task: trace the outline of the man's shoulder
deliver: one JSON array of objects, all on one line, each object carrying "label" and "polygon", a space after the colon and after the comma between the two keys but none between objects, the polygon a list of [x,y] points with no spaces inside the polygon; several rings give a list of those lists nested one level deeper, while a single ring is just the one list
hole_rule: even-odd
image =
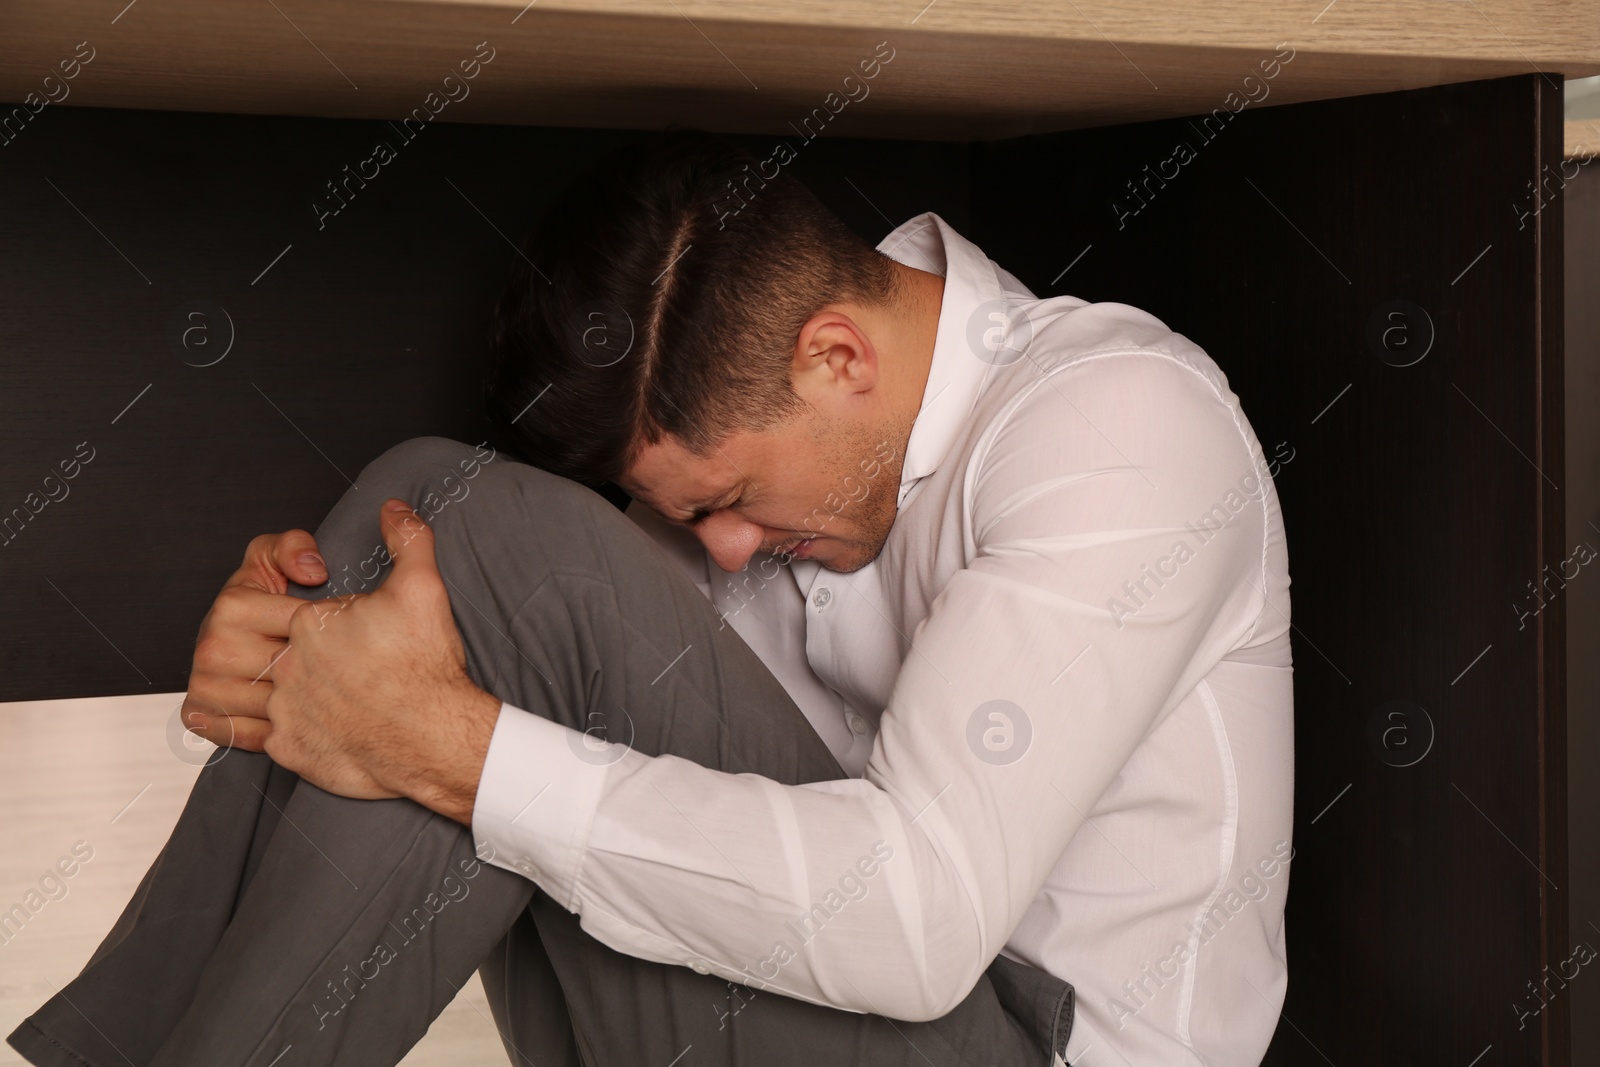
[{"label": "man's shoulder", "polygon": [[1084,303],[1065,298],[1047,298],[1023,305],[1033,334],[1024,350],[1028,360],[1042,374],[1057,372],[1068,366],[1079,365],[1087,374],[1094,363],[1102,363],[1097,371],[1113,375],[1121,369],[1110,356],[1161,356],[1177,367],[1202,375],[1220,390],[1227,388],[1226,376],[1201,346],[1147,310],[1116,301]]},{"label": "man's shoulder", "polygon": [[1020,302],[1013,311],[1014,360],[991,375],[974,410],[974,433],[980,435],[1015,417],[1049,420],[1071,414],[1086,416],[1085,405],[1112,404],[1120,414],[1137,415],[1123,403],[1131,392],[1144,397],[1139,407],[1158,420],[1186,410],[1211,409],[1210,419],[1227,410],[1230,423],[1239,403],[1220,367],[1202,347],[1146,310],[1115,301],[1087,303],[1068,296]]}]

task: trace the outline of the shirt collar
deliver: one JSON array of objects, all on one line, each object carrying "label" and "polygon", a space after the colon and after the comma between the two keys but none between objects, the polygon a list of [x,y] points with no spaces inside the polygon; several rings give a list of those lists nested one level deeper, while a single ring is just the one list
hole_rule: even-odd
[{"label": "shirt collar", "polygon": [[926,212],[901,224],[877,245],[879,251],[906,265],[941,275],[945,281],[933,354],[923,397],[906,446],[898,501],[902,504],[913,484],[936,471],[951,449],[992,371],[1001,370],[1016,358],[984,347],[997,323],[1018,321],[1009,308],[1019,299],[1004,288],[995,265],[979,247],[956,232],[935,212]]}]

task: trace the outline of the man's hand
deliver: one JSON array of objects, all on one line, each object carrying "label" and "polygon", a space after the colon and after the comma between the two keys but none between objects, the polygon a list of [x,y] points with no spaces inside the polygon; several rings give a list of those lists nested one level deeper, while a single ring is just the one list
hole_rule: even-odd
[{"label": "man's hand", "polygon": [[501,701],[477,686],[467,675],[465,653],[434,553],[433,531],[404,501],[390,499],[381,510],[382,533],[395,566],[374,593],[300,603],[288,621],[288,647],[272,669],[273,684],[265,707],[270,726],[264,749],[274,761],[329,792],[364,800],[405,795],[469,826],[478,783]]},{"label": "man's hand", "polygon": [[241,566],[230,578],[201,623],[187,693],[181,709],[181,720],[188,729],[220,746],[262,751],[270,729],[265,710],[272,687],[271,664],[285,650],[292,613],[307,602],[287,594],[289,581],[313,587],[327,582],[327,570],[311,533],[297,528],[280,534],[263,534],[250,541]]}]

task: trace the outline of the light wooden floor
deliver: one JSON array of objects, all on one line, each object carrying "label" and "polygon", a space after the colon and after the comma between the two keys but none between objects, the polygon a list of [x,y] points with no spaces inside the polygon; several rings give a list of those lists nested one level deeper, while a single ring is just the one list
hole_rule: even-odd
[{"label": "light wooden floor", "polygon": [[[184,761],[169,744],[167,729],[183,694],[152,695],[0,704],[0,865],[0,912],[16,904],[81,840],[94,854],[35,915],[8,944],[0,944],[0,1066],[26,1063],[3,1039],[23,1019],[77,974],[115,921],[172,830],[210,745],[185,731],[177,737],[180,752],[187,737],[197,748]],[[508,1064],[476,974],[402,1063],[407,1067]]]}]

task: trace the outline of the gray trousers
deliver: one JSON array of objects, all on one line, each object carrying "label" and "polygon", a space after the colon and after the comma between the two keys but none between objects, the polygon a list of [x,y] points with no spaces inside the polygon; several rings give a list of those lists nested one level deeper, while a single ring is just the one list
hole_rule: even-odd
[{"label": "gray trousers", "polygon": [[[478,859],[469,829],[408,799],[357,801],[327,793],[255,752],[219,748],[201,770],[178,824],[121,916],[78,977],[18,1026],[7,1041],[33,1064],[67,1067],[308,1067],[331,1064],[383,1067],[399,1062],[475,970],[480,972],[507,1055],[517,1067],[870,1065],[874,1066],[1049,1065],[1065,1048],[1072,1021],[1073,987],[1043,972],[998,956],[964,1002],[941,1020],[913,1023],[824,1007],[616,952],[591,937],[532,881]],[[574,482],[458,442],[430,436],[406,441],[373,460],[316,531],[331,584],[295,593],[308,599],[370,590],[382,581],[378,506],[389,497],[402,497],[429,518],[472,679],[503,701],[581,730],[629,716],[633,748],[796,785],[845,775],[785,690],[659,546],[601,496]]]}]

